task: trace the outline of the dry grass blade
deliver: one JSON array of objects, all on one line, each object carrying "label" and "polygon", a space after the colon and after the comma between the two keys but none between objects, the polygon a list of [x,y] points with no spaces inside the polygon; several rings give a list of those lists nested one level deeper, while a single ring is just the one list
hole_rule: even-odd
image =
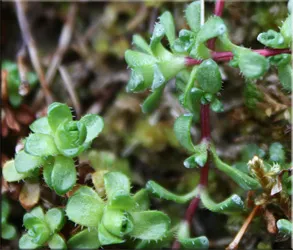
[{"label": "dry grass blade", "polygon": [[24,12],[24,3],[19,0],[15,1],[16,6],[16,10],[18,22],[21,30],[22,36],[28,48],[29,53],[32,64],[37,74],[47,102],[48,104],[52,103],[53,99],[52,95],[48,87],[48,85],[46,81],[43,69],[38,55],[38,51],[36,45],[36,44],[32,36],[28,22]]}]

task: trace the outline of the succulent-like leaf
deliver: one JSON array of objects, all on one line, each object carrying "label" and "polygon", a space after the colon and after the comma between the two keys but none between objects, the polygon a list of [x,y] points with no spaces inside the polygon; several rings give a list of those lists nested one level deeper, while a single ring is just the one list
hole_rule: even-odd
[{"label": "succulent-like leaf", "polygon": [[222,81],[220,72],[217,63],[211,59],[209,59],[204,61],[198,66],[196,73],[196,78],[198,83],[202,90],[206,92],[211,94],[215,94],[222,89]]},{"label": "succulent-like leaf", "polygon": [[58,234],[54,234],[48,242],[48,247],[49,245],[50,249],[67,249],[66,243],[64,239]]},{"label": "succulent-like leaf", "polygon": [[174,202],[183,204],[187,202],[193,198],[198,194],[198,190],[197,188],[188,193],[184,195],[177,195],[169,191],[155,182],[153,181],[148,181],[146,185],[146,188],[151,194],[163,199],[169,200]]},{"label": "succulent-like leaf", "polygon": [[176,120],[174,124],[174,129],[175,135],[177,139],[182,146],[189,151],[193,152],[194,151],[194,147],[193,145],[190,131],[192,122],[192,118],[193,118],[192,114],[186,114],[179,116]]},{"label": "succulent-like leaf", "polygon": [[[193,147],[195,152],[191,157],[187,158],[184,162],[184,166],[187,168],[192,168],[196,166],[197,164],[199,167],[203,167],[206,163],[207,162],[208,150],[208,143],[204,141],[201,142],[201,143]],[[193,163],[192,164],[192,159],[195,162]]]},{"label": "succulent-like leaf", "polygon": [[49,134],[49,135],[52,134],[52,131],[48,122],[48,117],[41,117],[35,121],[29,126],[30,128],[34,133]]},{"label": "succulent-like leaf", "polygon": [[83,249],[95,249],[99,248],[101,244],[100,243],[98,237],[98,233],[96,229],[90,229],[92,230],[86,229],[74,235],[69,239],[67,243],[70,248]]},{"label": "succulent-like leaf", "polygon": [[208,241],[207,237],[203,236],[192,238],[190,238],[190,233],[188,224],[186,221],[182,221],[180,224],[177,236],[178,238],[178,240],[183,247],[189,249],[208,249],[209,245],[209,241]]},{"label": "succulent-like leaf", "polygon": [[258,41],[268,47],[279,49],[284,48],[288,47],[287,46],[284,42],[285,42],[283,36],[279,33],[273,30],[269,30],[266,32],[260,33],[257,38]]},{"label": "succulent-like leaf", "polygon": [[145,40],[144,38],[139,35],[138,36],[137,34],[133,36],[133,38],[132,43],[139,49],[143,52],[148,54],[152,55],[152,52],[149,46]]},{"label": "succulent-like leaf", "polygon": [[45,163],[43,167],[43,175],[45,183],[52,189],[53,189],[52,180],[52,173],[54,165],[52,164]]},{"label": "succulent-like leaf", "polygon": [[283,24],[280,30],[280,32],[284,38],[285,42],[289,48],[290,47],[292,46],[292,14],[290,14],[286,19]]},{"label": "succulent-like leaf", "polygon": [[83,187],[76,191],[74,195],[70,197],[66,207],[66,213],[69,219],[74,222],[81,225],[89,227],[97,227],[101,220],[103,212],[104,206],[103,202],[94,195],[91,194],[95,192],[89,188]]},{"label": "succulent-like leaf", "polygon": [[33,238],[27,233],[23,235],[22,236],[19,241],[19,248],[22,249],[35,249],[39,247],[40,247],[40,245],[33,242]]},{"label": "succulent-like leaf", "polygon": [[42,158],[37,156],[35,156],[28,154],[23,150],[22,150],[16,154],[15,160],[14,165],[15,163],[15,167],[18,173],[27,173],[41,166],[43,163],[44,162]]},{"label": "succulent-like leaf", "polygon": [[281,143],[275,142],[270,145],[269,151],[270,159],[271,161],[281,163],[279,164],[285,163],[286,157],[285,159],[285,154],[283,145]]},{"label": "succulent-like leaf", "polygon": [[200,25],[201,15],[201,10],[200,1],[195,1],[188,5],[185,11],[186,17],[187,22],[192,31],[196,32],[197,33],[200,29],[201,23]]},{"label": "succulent-like leaf", "polygon": [[51,177],[52,185],[57,194],[62,195],[69,191],[75,185],[76,181],[76,172],[75,165],[73,159],[67,157],[61,156],[56,156],[55,159],[53,169],[51,175]]},{"label": "succulent-like leaf", "polygon": [[150,207],[150,203],[148,193],[146,189],[140,189],[133,197],[133,198],[137,205],[135,211],[144,211],[149,209]]},{"label": "succulent-like leaf", "polygon": [[45,219],[50,228],[51,231],[55,233],[60,231],[63,227],[66,221],[65,214],[64,210],[59,208],[53,208],[49,210],[48,211],[45,216]]},{"label": "succulent-like leaf", "polygon": [[45,215],[43,210],[42,207],[39,206],[35,207],[32,211],[31,209],[30,214],[42,220],[43,220],[45,219]]},{"label": "succulent-like leaf", "polygon": [[186,87],[184,91],[183,104],[183,106],[187,108],[191,106],[193,104],[189,104],[191,103],[191,90],[194,86],[195,84],[196,74],[198,66],[194,66],[189,76],[189,78]]},{"label": "succulent-like leaf", "polygon": [[211,146],[211,151],[214,161],[216,167],[223,172],[232,178],[235,182],[236,183],[245,190],[255,190],[261,188],[260,184],[254,179],[251,177],[245,174],[241,171],[235,168],[233,168],[220,160],[220,159],[215,151],[216,150],[212,147]]},{"label": "succulent-like leaf", "polygon": [[282,85],[285,90],[290,92],[292,91],[292,87],[293,73],[292,65],[289,61],[289,63],[280,65],[279,64],[277,68],[278,70],[278,76],[280,81]]},{"label": "succulent-like leaf", "polygon": [[157,89],[146,98],[141,107],[142,107],[142,112],[145,113],[150,113],[152,112],[157,108],[160,103],[164,90],[164,86],[161,86],[161,87]]},{"label": "succulent-like leaf", "polygon": [[281,219],[277,221],[277,227],[280,234],[286,236],[292,236],[292,222],[289,221],[285,219]]},{"label": "succulent-like leaf", "polygon": [[45,156],[53,156],[58,154],[59,153],[52,136],[44,134],[31,134],[26,138],[25,147],[25,152],[31,155],[36,156],[44,157]]},{"label": "succulent-like leaf", "polygon": [[169,42],[171,47],[172,47],[173,44],[175,40],[175,27],[174,20],[172,15],[169,11],[165,11],[159,18],[161,24],[163,25],[165,33]]},{"label": "succulent-like leaf", "polygon": [[152,91],[154,91],[159,88],[163,85],[164,85],[164,84],[166,80],[164,76],[160,70],[157,64],[155,64],[154,67],[154,76],[152,86]]},{"label": "succulent-like leaf", "polygon": [[204,206],[208,209],[213,212],[228,214],[232,213],[243,212],[244,210],[244,204],[240,197],[238,195],[234,194],[222,202],[218,203],[216,203],[212,200],[208,194],[207,190],[203,190],[201,193],[201,200]]},{"label": "succulent-like leaf", "polygon": [[72,119],[72,114],[69,108],[66,104],[55,102],[48,107],[47,115],[48,113],[48,122],[53,132],[55,132],[59,125],[65,121],[71,121]]},{"label": "succulent-like leaf", "polygon": [[2,222],[1,229],[1,237],[2,239],[11,240],[17,237],[17,234],[16,229],[13,225],[5,223],[3,224]]},{"label": "succulent-like leaf", "polygon": [[119,172],[109,172],[104,175],[104,180],[106,192],[108,200],[114,199],[116,196],[120,196],[122,194],[130,195],[130,182],[127,176]]},{"label": "succulent-like leaf", "polygon": [[153,33],[151,39],[150,46],[152,51],[154,52],[154,51],[158,45],[165,34],[165,32],[164,25],[159,22],[156,22],[154,28]]},{"label": "succulent-like leaf", "polygon": [[145,90],[148,87],[144,85],[144,81],[143,74],[140,72],[133,70],[131,70],[131,74],[130,78],[126,87],[126,91],[129,92],[137,92]]},{"label": "succulent-like leaf", "polygon": [[215,98],[211,103],[211,109],[215,112],[222,112],[224,111],[223,104],[219,99]]},{"label": "succulent-like leaf", "polygon": [[140,212],[135,212],[131,213],[133,220],[134,229],[128,234],[132,237],[144,240],[159,240],[163,238],[166,234],[169,229],[170,225],[170,220],[168,216],[162,212],[158,211],[144,211]]},{"label": "succulent-like leaf", "polygon": [[100,224],[98,228],[98,234],[99,242],[103,245],[117,244],[122,243],[125,241],[124,239],[116,236],[112,234],[105,228],[103,224]]},{"label": "succulent-like leaf", "polygon": [[104,125],[104,123],[103,118],[97,115],[93,114],[87,114],[80,119],[80,122],[84,124],[86,128],[87,132],[87,137],[86,135],[85,143],[90,142],[98,136],[103,129]]},{"label": "succulent-like leaf", "polygon": [[19,181],[20,180],[24,179],[29,176],[29,173],[18,173],[15,167],[15,161],[13,160],[12,160],[5,162],[5,163],[2,171],[4,179],[9,182]]}]

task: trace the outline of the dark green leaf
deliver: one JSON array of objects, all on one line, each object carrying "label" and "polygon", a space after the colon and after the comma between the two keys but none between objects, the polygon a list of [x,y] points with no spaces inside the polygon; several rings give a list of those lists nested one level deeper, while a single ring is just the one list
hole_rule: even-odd
[{"label": "dark green leaf", "polygon": [[159,105],[164,91],[164,86],[161,87],[157,89],[147,97],[147,99],[143,102],[142,107],[142,112],[145,113],[150,113],[154,111]]}]

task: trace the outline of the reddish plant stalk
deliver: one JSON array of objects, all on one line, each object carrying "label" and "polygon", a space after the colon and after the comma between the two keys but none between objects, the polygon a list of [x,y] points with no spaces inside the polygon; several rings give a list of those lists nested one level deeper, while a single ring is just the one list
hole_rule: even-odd
[{"label": "reddish plant stalk", "polygon": [[[272,56],[280,54],[291,54],[291,50],[289,49],[258,49],[256,50],[252,50],[255,52],[266,57]],[[233,57],[233,53],[231,52],[212,52],[212,59],[217,62],[222,61],[230,61]],[[190,57],[186,57],[185,60],[185,65],[190,66],[201,64],[202,60],[195,59]]]}]

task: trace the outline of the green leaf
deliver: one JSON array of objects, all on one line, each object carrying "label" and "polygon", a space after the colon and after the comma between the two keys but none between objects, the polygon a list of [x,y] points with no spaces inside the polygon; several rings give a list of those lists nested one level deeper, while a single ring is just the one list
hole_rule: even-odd
[{"label": "green leaf", "polygon": [[195,1],[188,5],[185,11],[186,17],[187,22],[192,31],[193,31],[197,33],[200,29],[201,25],[200,23],[201,17],[201,12],[200,1]]},{"label": "green leaf", "polygon": [[98,228],[98,237],[101,244],[102,245],[107,245],[123,243],[125,240],[114,235],[107,231],[103,224],[100,224]]},{"label": "green leaf", "polygon": [[70,121],[72,120],[72,116],[71,112],[69,108],[66,104],[59,103],[57,102],[53,102],[48,108],[48,112],[47,110],[48,116],[48,122],[53,132],[55,132],[59,125],[65,121]]},{"label": "green leaf", "polygon": [[32,238],[32,242],[38,244],[38,245],[42,245],[46,243],[49,240],[51,232],[50,231],[48,227],[45,223],[41,221],[42,222],[37,222],[33,223],[33,221],[31,225],[28,229],[28,233]]},{"label": "green leaf", "polygon": [[66,213],[69,219],[74,222],[83,226],[92,227],[97,227],[101,220],[103,212],[104,206],[103,202],[99,199],[97,199],[95,195],[90,195],[92,191],[87,191],[91,188],[84,188],[80,191],[81,187],[72,197],[70,197],[66,207]]},{"label": "green leaf", "polygon": [[67,249],[66,243],[64,239],[58,234],[54,234],[50,240],[49,239],[48,245],[50,248],[51,249]]},{"label": "green leaf", "polygon": [[50,228],[53,233],[59,232],[63,227],[66,221],[65,214],[64,210],[59,208],[53,208],[49,210],[48,211],[45,216],[45,219]]},{"label": "green leaf", "polygon": [[33,242],[33,238],[26,233],[27,234],[25,234],[20,238],[19,243],[19,248],[22,249],[35,249],[40,247],[40,245]]},{"label": "green leaf", "polygon": [[286,91],[291,92],[292,90],[292,86],[293,72],[291,62],[288,63],[283,65],[278,65],[277,70],[278,68],[278,76],[281,83],[283,87]]},{"label": "green leaf", "polygon": [[48,118],[46,117],[41,117],[35,121],[30,125],[30,129],[35,133],[48,134],[48,135],[52,134],[52,131],[48,122]]},{"label": "green leaf", "polygon": [[155,64],[154,67],[154,76],[152,86],[152,91],[154,91],[159,88],[163,85],[164,85],[164,84],[166,80],[164,76],[160,70],[157,64]]},{"label": "green leaf", "polygon": [[277,227],[280,234],[286,236],[292,236],[292,223],[289,221],[285,219],[281,219],[277,221]]},{"label": "green leaf", "polygon": [[133,230],[133,224],[129,215],[129,214],[121,210],[111,209],[107,208],[104,212],[102,220],[102,223],[106,230],[113,235],[118,237],[122,237],[127,234]]},{"label": "green leaf", "polygon": [[188,158],[184,161],[184,166],[187,168],[193,168],[197,166],[202,167],[206,164],[208,155],[208,143],[206,142],[201,142],[201,143],[195,146],[194,147],[195,154]]},{"label": "green leaf", "polygon": [[66,157],[62,156],[58,156],[54,158],[56,159],[55,160],[53,168],[51,175],[52,185],[57,194],[62,195],[69,191],[75,185],[76,181],[76,171],[73,159]]},{"label": "green leaf", "polygon": [[124,195],[122,194],[129,195],[130,193],[130,182],[127,176],[119,172],[109,172],[104,175],[104,180],[105,188],[108,200],[112,200],[113,199],[117,196]]},{"label": "green leaf", "polygon": [[42,220],[43,220],[45,219],[45,215],[43,210],[42,207],[38,206],[34,208],[30,213],[32,215]]},{"label": "green leaf", "polygon": [[182,146],[189,151],[193,152],[194,151],[194,147],[193,145],[190,131],[192,122],[192,114],[186,114],[179,116],[176,120],[174,124],[174,129],[175,135],[177,139]]},{"label": "green leaf", "polygon": [[148,181],[146,185],[146,188],[151,194],[156,196],[156,197],[172,201],[183,204],[187,202],[193,198],[198,194],[198,189],[196,188],[190,192],[184,195],[177,195],[169,191],[155,182],[153,181]]},{"label": "green leaf", "polygon": [[145,87],[143,75],[141,72],[136,72],[138,71],[131,70],[131,74],[130,79],[126,87],[126,91],[129,92],[137,92],[145,90],[147,87],[146,85]]},{"label": "green leaf", "polygon": [[269,150],[270,160],[274,162],[277,162],[281,164],[285,163],[286,157],[285,159],[285,154],[283,146],[281,143],[276,142],[271,144]]},{"label": "green leaf", "polygon": [[145,113],[150,113],[154,111],[159,105],[162,97],[163,95],[164,90],[164,86],[162,86],[154,91],[154,92],[149,95],[143,103],[141,107],[142,107],[142,112]]},{"label": "green leaf", "polygon": [[196,74],[198,66],[194,66],[189,76],[189,78],[186,87],[184,91],[183,106],[186,108],[190,107],[193,104],[189,105],[191,102],[191,91],[194,86],[194,83],[196,78]]},{"label": "green leaf", "polygon": [[222,86],[222,81],[220,71],[218,66],[216,62],[211,59],[210,59],[203,61],[198,67],[196,73],[196,78],[202,90],[206,92],[211,94],[215,94],[221,90]]},{"label": "green leaf", "polygon": [[186,69],[181,71],[176,75],[176,87],[179,91],[184,92],[185,89],[188,81],[190,77],[190,72]]},{"label": "green leaf", "polygon": [[133,36],[133,38],[132,43],[140,50],[145,53],[152,55],[152,52],[149,46],[145,40],[144,38],[139,35],[137,35],[137,34]]},{"label": "green leaf", "polygon": [[283,36],[279,33],[273,30],[269,30],[266,32],[260,33],[257,38],[258,41],[268,47],[279,49],[284,48],[288,47],[287,46],[284,42],[284,40]]},{"label": "green leaf", "polygon": [[245,190],[253,190],[260,189],[261,187],[259,183],[256,180],[249,176],[245,174],[241,171],[235,168],[233,168],[225,163],[221,161],[213,147],[211,147],[211,151],[214,161],[215,165],[218,169],[226,174],[232,178],[235,182],[236,183]]},{"label": "green leaf", "polygon": [[190,238],[190,233],[189,229],[188,222],[184,221],[180,223],[180,224],[178,232],[178,240],[183,247],[189,249],[208,249],[209,245],[209,243],[208,239],[204,236],[194,238]]},{"label": "green leaf", "polygon": [[158,22],[157,24],[156,22],[154,28],[153,33],[151,38],[150,47],[151,49],[154,53],[154,51],[158,45],[165,34],[165,32],[164,25]]},{"label": "green leaf", "polygon": [[69,239],[67,243],[69,248],[84,249],[95,249],[99,248],[101,244],[100,243],[98,239],[98,233],[96,229],[90,229],[92,230],[86,229],[74,235]]},{"label": "green leaf", "polygon": [[52,136],[44,134],[31,134],[26,138],[25,147],[25,152],[31,155],[36,156],[42,156],[40,157],[47,156],[53,156],[58,154],[59,153]]},{"label": "green leaf", "polygon": [[135,211],[144,211],[149,209],[150,207],[150,203],[148,193],[146,189],[140,189],[133,197],[133,198],[137,205],[138,203],[137,209],[136,207]]},{"label": "green leaf", "polygon": [[240,197],[238,195],[234,194],[222,202],[218,203],[215,203],[209,196],[206,189],[201,192],[201,200],[204,206],[208,209],[213,212],[228,214],[232,213],[243,212],[245,208],[244,209],[244,204]]},{"label": "green leaf", "polygon": [[17,234],[16,229],[13,225],[5,223],[3,224],[2,222],[1,232],[1,236],[2,238],[7,240],[11,240],[17,237]]},{"label": "green leaf", "polygon": [[9,214],[10,208],[10,206],[7,199],[6,198],[2,196],[1,207],[1,222],[2,224],[6,222]]},{"label": "green leaf", "polygon": [[174,20],[172,15],[169,11],[165,11],[159,18],[161,24],[163,25],[165,33],[169,42],[171,47],[173,47],[172,46],[174,42],[176,37],[175,32],[175,27]]},{"label": "green leaf", "polygon": [[135,212],[131,213],[133,220],[134,227],[133,230],[128,234],[132,237],[144,240],[159,240],[163,238],[167,233],[170,227],[170,220],[168,216],[162,212],[158,211],[144,211],[142,212]]},{"label": "green leaf", "polygon": [[248,108],[253,109],[255,108],[257,103],[262,101],[264,96],[263,94],[258,88],[255,83],[250,82],[252,81],[247,81],[245,85],[244,93],[245,103],[245,104]]},{"label": "green leaf", "polygon": [[255,156],[260,156],[258,157],[263,158],[265,155],[265,151],[257,146],[256,144],[247,144],[243,150],[242,153],[241,157],[242,161],[247,162],[253,158]]},{"label": "green leaf", "polygon": [[52,176],[53,166],[55,165],[51,164],[45,163],[43,167],[43,175],[45,183],[47,184],[49,188],[53,189],[52,180]]},{"label": "green leaf", "polygon": [[103,201],[99,196],[92,188],[86,186],[82,186],[76,191],[75,191],[74,195],[87,195],[92,197],[96,199],[100,202],[103,203]]},{"label": "green leaf", "polygon": [[12,160],[5,162],[5,163],[2,171],[4,179],[9,182],[13,182],[18,181],[24,179],[29,176],[29,173],[24,173],[26,174],[19,173],[16,171],[15,164],[14,160]]},{"label": "green leaf", "polygon": [[248,49],[242,48],[241,47],[239,54],[237,55],[238,57],[238,62],[241,73],[247,78],[250,79],[256,79],[262,76],[266,73],[269,68],[269,64],[268,59],[261,55]]},{"label": "green leaf", "polygon": [[292,46],[292,16],[290,13],[286,19],[283,24],[280,30],[280,32],[284,38],[285,42],[289,48],[290,47]]},{"label": "green leaf", "polygon": [[98,136],[103,129],[104,125],[104,123],[103,118],[97,115],[93,114],[87,114],[80,119],[80,122],[84,124],[86,126],[87,134],[85,141],[86,143],[89,142],[90,142]]},{"label": "green leaf", "polygon": [[20,150],[22,151],[18,152],[15,158],[15,162],[14,162],[16,170],[20,173],[27,173],[35,169],[40,167],[43,163],[43,161],[41,157],[34,156],[26,153],[24,150]]},{"label": "green leaf", "polygon": [[211,103],[211,108],[213,111],[219,113],[217,112],[222,112],[224,111],[223,104],[219,99],[215,98]]}]

